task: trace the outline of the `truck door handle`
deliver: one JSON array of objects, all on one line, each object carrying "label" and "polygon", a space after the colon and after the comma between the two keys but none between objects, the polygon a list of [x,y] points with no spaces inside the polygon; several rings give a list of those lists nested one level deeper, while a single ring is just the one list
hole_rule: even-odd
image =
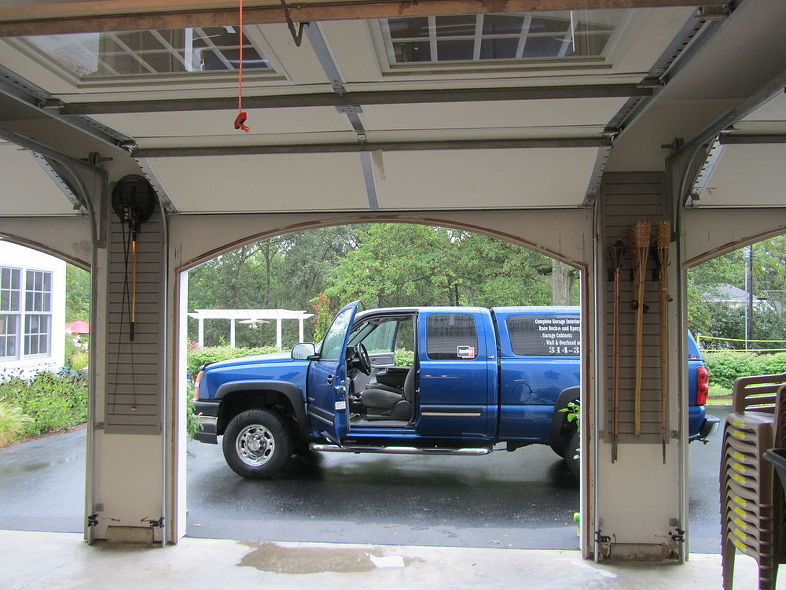
[{"label": "truck door handle", "polygon": [[332,375],[328,375],[326,380],[328,385],[332,385],[334,379],[334,375],[330,374]]}]

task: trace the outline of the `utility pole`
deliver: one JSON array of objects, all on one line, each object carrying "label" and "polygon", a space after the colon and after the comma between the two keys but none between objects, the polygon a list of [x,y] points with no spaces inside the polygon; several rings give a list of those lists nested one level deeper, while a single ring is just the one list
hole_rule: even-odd
[{"label": "utility pole", "polygon": [[746,249],[746,279],[747,305],[745,321],[745,350],[750,350],[750,342],[753,337],[754,328],[753,309],[753,244]]}]

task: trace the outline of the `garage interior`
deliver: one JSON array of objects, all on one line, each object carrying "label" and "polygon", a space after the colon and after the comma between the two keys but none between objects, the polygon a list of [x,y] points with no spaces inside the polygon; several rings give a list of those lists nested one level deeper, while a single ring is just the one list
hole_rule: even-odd
[{"label": "garage interior", "polygon": [[[173,2],[36,0],[4,2],[0,9],[0,166],[4,180],[0,232],[7,239],[52,253],[92,271],[93,290],[85,539],[177,544],[185,532],[184,329],[178,312],[184,304],[183,272],[221,252],[266,237],[326,225],[380,221],[416,222],[470,229],[534,248],[581,269],[583,321],[581,547],[583,558],[685,561],[691,549],[687,518],[687,414],[685,362],[686,269],[717,255],[786,231],[786,33],[786,5],[780,0],[537,0],[490,3],[475,0],[363,1],[244,2],[242,60],[239,56],[239,13],[237,1],[179,0]],[[640,220],[670,223],[668,346],[663,350],[658,339],[657,292],[648,286],[649,312],[644,332],[644,405],[640,435],[633,432],[633,332],[623,332],[621,365],[623,394],[617,445],[611,441],[612,289],[608,248]],[[154,213],[138,230],[138,301],[132,342],[124,313],[125,227],[112,209],[110,194],[120,180],[130,175],[144,176],[155,191]],[[668,396],[660,402],[660,352],[668,353]],[[248,132],[234,128],[240,111],[247,113]],[[622,324],[633,326],[635,311],[624,305]],[[665,445],[658,429],[663,416],[667,421]]]}]

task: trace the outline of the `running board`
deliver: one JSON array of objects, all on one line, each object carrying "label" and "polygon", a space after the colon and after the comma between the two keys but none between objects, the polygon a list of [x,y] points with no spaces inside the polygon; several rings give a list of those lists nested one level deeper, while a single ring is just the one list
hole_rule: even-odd
[{"label": "running board", "polygon": [[490,447],[474,448],[425,448],[394,446],[342,446],[330,444],[326,444],[312,443],[309,448],[314,451],[329,452],[370,453],[399,454],[432,455],[465,455],[476,456],[490,454],[494,449]]}]

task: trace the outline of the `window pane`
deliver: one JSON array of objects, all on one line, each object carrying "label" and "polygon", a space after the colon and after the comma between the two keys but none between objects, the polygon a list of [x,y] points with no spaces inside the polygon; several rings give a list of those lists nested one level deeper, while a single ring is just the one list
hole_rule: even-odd
[{"label": "window pane", "polygon": [[43,275],[43,287],[44,291],[51,291],[51,279],[52,273],[48,272],[44,272]]},{"label": "window pane", "polygon": [[24,355],[48,354],[49,350],[50,328],[50,316],[41,314],[31,314],[26,316],[25,321],[25,348]]},{"label": "window pane", "polygon": [[427,354],[430,359],[437,360],[464,360],[477,358],[478,343],[476,326],[474,317],[467,314],[430,314],[427,320]]},{"label": "window pane", "polygon": [[517,35],[521,33],[524,19],[520,16],[497,15],[492,14],[484,16],[483,23],[483,34],[502,34]]},{"label": "window pane", "polygon": [[533,58],[540,57],[558,57],[562,47],[563,41],[563,37],[528,37],[523,52],[523,57],[529,57]]},{"label": "window pane", "polygon": [[473,60],[474,41],[470,40],[457,40],[455,41],[439,41],[437,45],[438,61],[469,60]]},{"label": "window pane", "polygon": [[351,309],[347,309],[337,315],[333,323],[325,336],[320,355],[320,360],[339,360],[344,352],[341,350],[348,326],[352,311]]},{"label": "window pane", "polygon": [[417,18],[392,18],[387,20],[390,34],[393,39],[406,38],[428,38],[429,34],[428,19],[425,17]]},{"label": "window pane", "polygon": [[20,274],[20,269],[2,268],[0,275],[0,311],[17,311],[19,308],[19,290],[18,286]]},{"label": "window pane", "polygon": [[4,314],[0,316],[0,357],[8,358],[16,356],[16,349],[18,316],[14,315]]},{"label": "window pane", "polygon": [[430,43],[426,42],[398,42],[393,44],[395,58],[397,63],[416,62],[426,62],[431,61]]},{"label": "window pane", "polygon": [[389,321],[378,325],[363,341],[363,343],[369,353],[378,352],[390,352],[394,351],[394,339],[396,332],[397,321]]},{"label": "window pane", "polygon": [[[429,31],[427,18],[410,19],[402,18],[383,20],[391,34],[386,39],[388,55],[393,56],[394,63],[470,60],[474,58],[474,46],[481,44],[480,61],[516,58],[516,48],[521,41],[525,49],[522,59],[539,58],[561,59],[572,56],[583,57],[602,56],[613,34],[628,18],[630,11],[623,9],[603,10],[566,10],[524,14],[487,14],[482,16],[482,28],[477,30],[477,15],[466,15],[434,17],[435,31]],[[437,56],[431,54],[429,43],[430,33],[435,34],[438,45]]]},{"label": "window pane", "polygon": [[534,17],[531,22],[529,29],[529,33],[566,33],[570,27],[571,21],[570,11],[561,11],[561,13],[556,13],[551,16],[545,17]]},{"label": "window pane", "polygon": [[580,352],[580,319],[578,315],[561,314],[524,315],[510,316],[506,321],[514,354],[521,356],[531,355],[540,356],[578,356]]},{"label": "window pane", "polygon": [[518,39],[484,39],[481,43],[481,48],[480,59],[510,59],[515,58],[518,45]]},{"label": "window pane", "polygon": [[27,290],[32,290],[36,287],[34,286],[35,280],[34,271],[27,271],[26,274],[26,284],[25,286]]},{"label": "window pane", "polygon": [[438,38],[446,37],[467,36],[474,36],[476,25],[476,19],[475,15],[460,15],[458,16],[450,16],[436,17],[436,34]]},{"label": "window pane", "polygon": [[[109,33],[73,34],[24,37],[26,41],[41,53],[83,78],[102,76],[151,75],[162,73],[176,73],[231,69],[239,64],[238,52],[239,32],[238,26],[228,25],[215,27],[127,31]],[[268,61],[260,55],[248,38],[244,37],[244,66],[252,69],[269,68]],[[230,68],[211,49],[215,47],[226,59]]]}]

